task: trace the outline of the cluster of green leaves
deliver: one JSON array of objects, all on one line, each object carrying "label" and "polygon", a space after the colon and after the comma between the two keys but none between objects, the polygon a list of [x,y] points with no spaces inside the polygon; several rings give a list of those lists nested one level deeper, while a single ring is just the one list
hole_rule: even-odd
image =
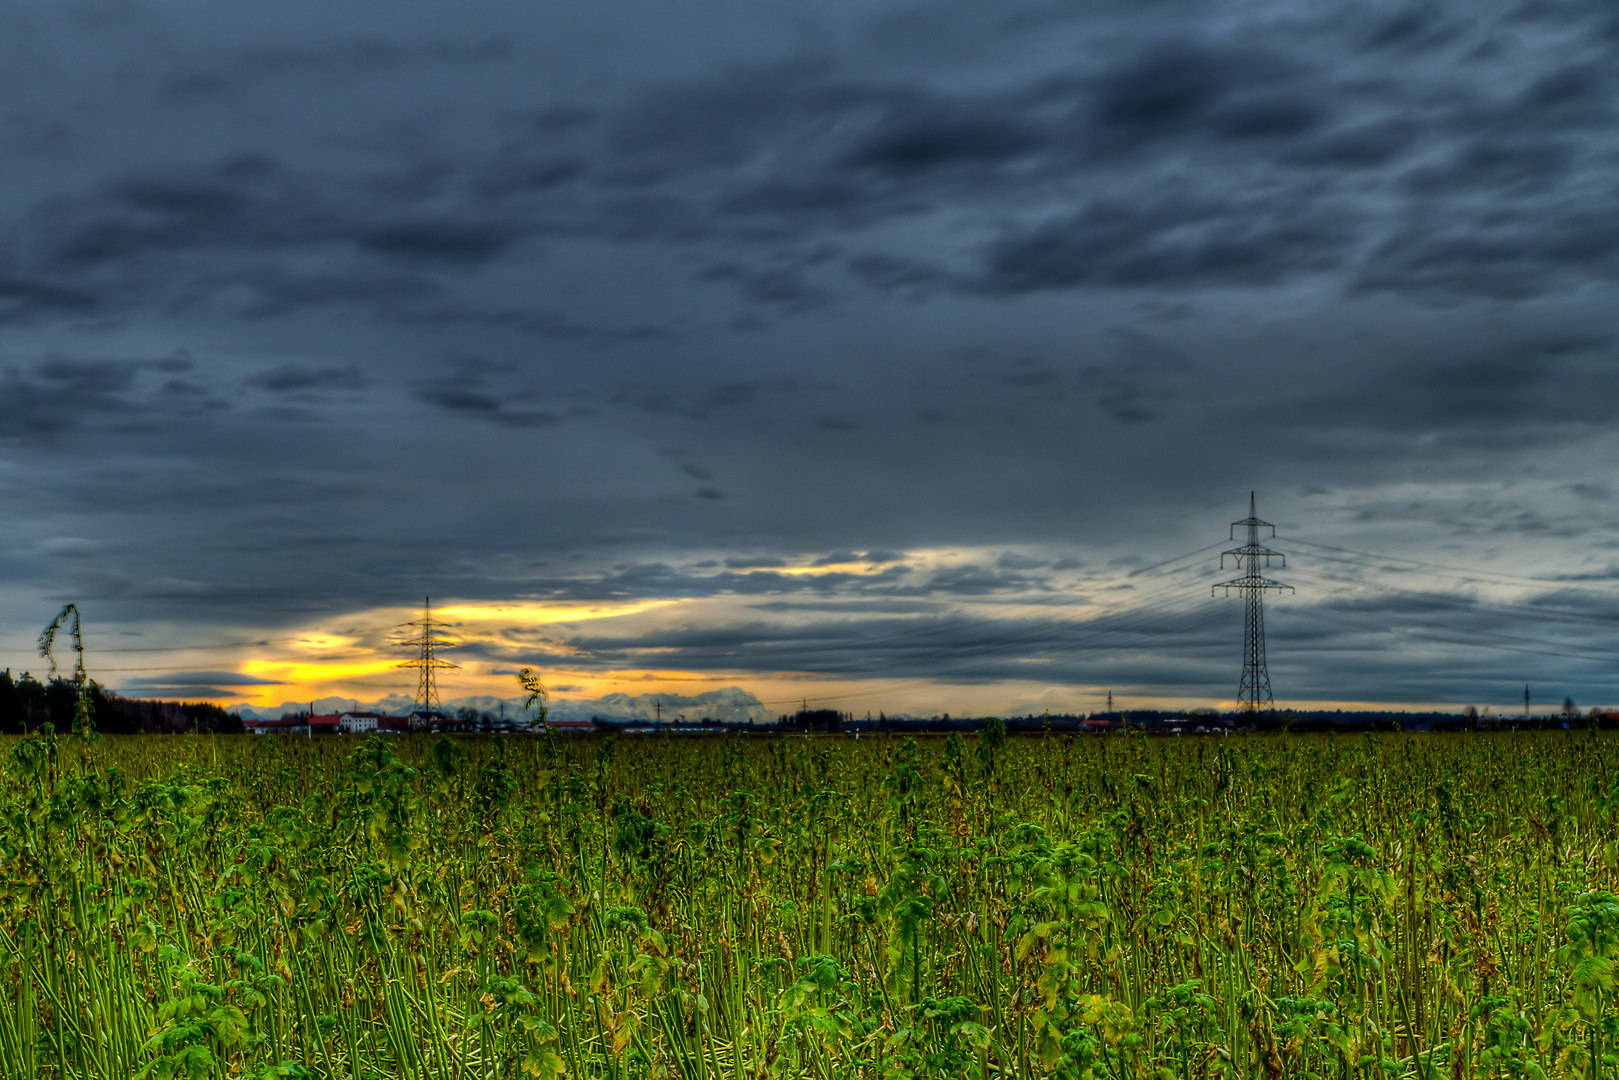
[{"label": "cluster of green leaves", "polygon": [[446,1077],[913,1078],[1131,1080],[1614,1076],[1619,1064],[1619,796],[1608,734],[1518,733],[1466,737],[1012,738],[991,724],[975,739],[720,738],[304,739],[204,736],[146,739],[41,733],[0,743],[0,1076],[69,1078]]}]

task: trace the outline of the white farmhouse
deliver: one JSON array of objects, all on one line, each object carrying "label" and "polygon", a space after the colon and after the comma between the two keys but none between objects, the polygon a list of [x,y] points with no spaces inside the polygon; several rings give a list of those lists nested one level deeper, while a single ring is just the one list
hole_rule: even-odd
[{"label": "white farmhouse", "polygon": [[344,712],[339,719],[343,731],[352,734],[369,734],[377,732],[381,715],[373,712]]}]

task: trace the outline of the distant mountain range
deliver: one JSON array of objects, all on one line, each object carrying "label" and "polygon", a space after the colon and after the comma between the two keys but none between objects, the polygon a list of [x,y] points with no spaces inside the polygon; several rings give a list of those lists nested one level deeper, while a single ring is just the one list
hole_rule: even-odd
[{"label": "distant mountain range", "polygon": [[[743,723],[774,720],[777,714],[769,711],[753,693],[734,686],[695,695],[659,694],[631,695],[616,693],[593,699],[554,698],[549,704],[549,718],[560,720],[587,720],[594,716],[615,719],[655,719],[674,720],[683,716],[691,721],[708,718],[724,722]],[[415,699],[398,693],[368,702],[342,697],[326,697],[304,702],[285,702],[278,706],[263,708],[246,705],[229,706],[228,711],[247,719],[276,719],[285,714],[312,711],[320,715],[359,710],[401,716],[415,709]],[[443,700],[442,707],[448,711],[467,707],[494,714],[517,720],[529,719],[522,709],[523,696],[503,699],[488,694]]]}]

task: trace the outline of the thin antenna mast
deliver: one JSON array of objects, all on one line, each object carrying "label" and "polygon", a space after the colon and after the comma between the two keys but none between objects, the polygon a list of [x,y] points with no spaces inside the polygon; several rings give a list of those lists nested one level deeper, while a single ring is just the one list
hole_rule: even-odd
[{"label": "thin antenna mast", "polygon": [[1251,714],[1275,708],[1267,668],[1262,599],[1267,590],[1294,592],[1291,586],[1265,578],[1260,571],[1269,567],[1271,559],[1280,559],[1285,569],[1285,556],[1259,544],[1259,529],[1269,528],[1274,538],[1275,526],[1256,517],[1254,492],[1250,492],[1250,516],[1231,525],[1231,539],[1235,539],[1235,528],[1246,527],[1246,545],[1221,553],[1221,569],[1225,568],[1227,557],[1231,557],[1243,576],[1211,586],[1211,596],[1215,589],[1223,589],[1228,597],[1234,587],[1245,600],[1244,662],[1238,695],[1239,708]]}]

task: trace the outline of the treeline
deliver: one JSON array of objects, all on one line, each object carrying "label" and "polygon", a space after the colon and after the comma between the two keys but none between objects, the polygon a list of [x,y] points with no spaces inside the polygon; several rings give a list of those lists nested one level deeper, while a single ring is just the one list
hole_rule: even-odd
[{"label": "treeline", "polygon": [[[125,698],[109,694],[92,681],[89,685],[93,726],[98,732],[110,734],[166,734],[190,732],[241,733],[241,720],[212,703],[177,703]],[[59,735],[71,731],[77,693],[72,681],[58,678],[42,683],[27,673],[15,678],[8,668],[0,676],[0,734],[24,734],[50,725]]]},{"label": "treeline", "polygon": [[[1249,730],[1264,732],[1327,732],[1412,731],[1453,732],[1500,730],[1534,730],[1589,726],[1609,729],[1619,726],[1612,713],[1575,714],[1569,711],[1529,717],[1480,715],[1475,708],[1462,712],[1357,711],[1281,709],[1258,712],[1220,712],[1207,706],[1184,711],[1140,709],[1086,714],[1049,714],[1005,717],[1002,722],[1008,733],[1025,734],[1120,730],[1140,730],[1150,734],[1167,734]],[[765,725],[721,723],[706,718],[697,722],[701,727],[748,732],[767,730],[841,733],[886,732],[916,734],[978,731],[986,722],[985,718],[964,716],[892,717],[883,714],[857,719],[854,714],[827,709],[804,709]],[[644,721],[597,721],[599,727],[638,726]]]}]

